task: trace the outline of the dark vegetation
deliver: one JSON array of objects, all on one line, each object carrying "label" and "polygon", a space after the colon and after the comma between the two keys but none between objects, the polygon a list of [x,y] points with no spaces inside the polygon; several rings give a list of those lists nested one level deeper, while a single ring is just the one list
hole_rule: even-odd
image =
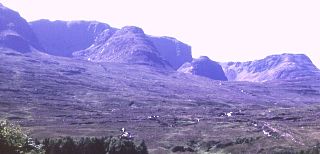
[{"label": "dark vegetation", "polygon": [[70,137],[56,138],[46,138],[41,142],[36,139],[32,139],[22,131],[20,127],[12,124],[6,121],[0,121],[0,154],[19,154],[23,153],[32,154],[146,154],[148,153],[146,145],[143,140],[138,146],[131,140],[123,138],[115,137],[103,137],[99,138],[93,137],[83,137],[79,139],[75,139]]},{"label": "dark vegetation", "polygon": [[111,137],[93,138],[87,137],[76,140],[70,137],[63,137],[65,138],[54,139],[50,139],[48,138],[43,140],[42,145],[43,143],[43,148],[46,154],[148,154],[147,149],[145,143],[143,142],[137,146],[133,141],[127,139],[123,139],[116,137]]},{"label": "dark vegetation", "polygon": [[[143,141],[138,145],[130,139],[123,138],[119,137],[103,137],[99,138],[93,137],[84,137],[75,139],[71,137],[55,138],[47,138],[42,140],[41,142],[36,139],[33,139],[24,133],[19,126],[17,126],[6,121],[0,121],[0,154],[70,154],[148,154],[148,151],[145,142]],[[234,145],[252,144],[252,142],[257,139],[251,138],[238,138],[233,141],[224,142],[214,141],[203,142],[201,141],[191,141],[184,146],[180,145],[171,147],[171,152],[175,153],[178,152],[194,152],[192,153],[201,152],[213,152],[212,149],[223,149],[229,146]],[[302,150],[296,150],[292,148],[278,146],[273,148],[272,153],[281,154],[319,154],[320,150],[320,142],[316,145]],[[258,153],[262,153],[266,152],[262,147]]]}]

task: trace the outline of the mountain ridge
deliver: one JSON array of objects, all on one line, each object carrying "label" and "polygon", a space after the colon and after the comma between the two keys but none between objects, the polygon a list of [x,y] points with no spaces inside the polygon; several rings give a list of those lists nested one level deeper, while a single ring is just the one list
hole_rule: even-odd
[{"label": "mountain ridge", "polygon": [[[210,75],[216,75],[215,67],[223,73],[220,65],[206,57],[190,60],[188,54],[190,47],[174,40],[164,38],[164,44],[171,47],[161,49],[173,53],[172,57],[178,58],[178,63],[174,63],[173,69],[163,69],[164,59],[156,46],[142,30],[136,27],[126,27],[117,31],[104,30],[96,38],[92,37],[89,41],[97,43],[88,47],[91,51],[86,55],[81,55],[77,58],[64,55],[58,56],[47,54],[47,51],[38,52],[17,51],[13,48],[0,47],[0,117],[21,125],[23,129],[30,130],[30,136],[40,139],[51,137],[56,138],[63,136],[81,137],[86,136],[122,136],[124,132],[133,136],[135,141],[144,140],[148,147],[151,154],[156,153],[188,152],[193,153],[259,153],[291,153],[318,145],[320,137],[319,131],[320,117],[320,76],[316,74],[316,69],[306,56],[298,55],[270,56],[265,60],[242,63],[225,63],[227,69],[234,69],[238,78],[242,75],[258,82],[232,81],[219,81],[204,77],[208,71]],[[271,74],[275,69],[285,73],[278,74],[281,80],[271,78],[266,82],[259,82],[267,79],[255,75]],[[174,69],[183,61],[187,62],[179,68],[190,69],[194,66],[200,74],[182,73]],[[182,46],[186,47],[183,52],[187,55],[178,55]],[[298,74],[302,78],[293,78]],[[87,59],[92,58],[95,62]]]},{"label": "mountain ridge", "polygon": [[107,24],[101,22],[95,21],[62,21],[60,20],[52,21],[45,19],[29,22],[30,26],[34,31],[46,50],[45,51],[46,53],[57,56],[71,57],[73,52],[79,50],[85,49],[92,45],[98,35],[107,29],[114,29]]},{"label": "mountain ridge", "polygon": [[283,79],[289,80],[288,79],[300,78],[306,76],[312,76],[319,75],[319,70],[312,62],[309,57],[303,54],[296,54],[282,53],[284,54],[272,55],[268,56],[263,59],[245,62],[235,62],[219,63],[221,64],[228,79],[232,81],[251,81],[260,82],[272,80]]},{"label": "mountain ridge", "polygon": [[207,77],[214,80],[218,80],[227,81],[227,77],[226,77],[222,68],[220,64],[217,62],[211,60],[206,56],[201,56],[201,57],[197,59],[193,59],[193,61],[184,63],[177,71],[179,72],[196,75]]},{"label": "mountain ridge", "polygon": [[162,67],[170,67],[165,60],[160,57],[160,54],[156,48],[153,44],[147,37],[142,29],[137,27],[131,26],[127,26],[116,31],[111,35],[99,35],[98,40],[107,40],[105,41],[95,43],[87,49],[80,51],[74,52],[73,55],[80,58],[95,62],[110,62],[121,63],[138,64],[142,64],[151,66]]},{"label": "mountain ridge", "polygon": [[[35,21],[31,22],[30,21],[30,25],[38,36],[40,41],[44,44],[44,47],[48,50],[44,51],[50,54],[60,56],[71,57],[73,53],[90,47],[91,46],[96,46],[97,43],[104,43],[119,29],[111,27],[107,24],[101,22],[93,21],[51,21],[44,19]],[[148,38],[155,46],[159,52],[161,57],[170,63],[170,64],[174,69],[178,69],[182,64],[188,61],[192,61],[191,48],[190,46],[172,37],[163,36],[159,37],[146,34]],[[100,33],[91,34],[93,33],[87,30],[86,25],[80,25],[83,24],[91,25],[95,23],[101,24],[106,26],[100,30],[96,30]],[[71,23],[78,23],[78,26],[71,26],[67,27]],[[80,34],[74,34],[74,32],[80,32]]]},{"label": "mountain ridge", "polygon": [[35,50],[39,50],[43,51],[43,49],[33,31],[25,19],[21,17],[19,13],[10,9],[6,7],[0,3],[0,45],[3,47],[10,48],[16,50],[20,52],[30,52]]}]

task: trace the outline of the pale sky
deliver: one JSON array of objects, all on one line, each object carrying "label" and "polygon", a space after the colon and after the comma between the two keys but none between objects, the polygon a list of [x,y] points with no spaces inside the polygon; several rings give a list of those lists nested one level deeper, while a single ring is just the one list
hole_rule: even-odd
[{"label": "pale sky", "polygon": [[144,29],[145,33],[157,36],[169,36],[174,37],[192,46],[192,51],[195,58],[201,55],[205,55],[216,61],[243,61],[259,59],[263,58],[268,55],[286,53],[303,53],[310,57],[313,62],[320,68],[320,0],[0,0],[4,5],[19,12],[22,17],[29,21],[40,19],[61,20],[95,20],[107,23],[112,26],[118,28],[128,25],[138,26]]}]

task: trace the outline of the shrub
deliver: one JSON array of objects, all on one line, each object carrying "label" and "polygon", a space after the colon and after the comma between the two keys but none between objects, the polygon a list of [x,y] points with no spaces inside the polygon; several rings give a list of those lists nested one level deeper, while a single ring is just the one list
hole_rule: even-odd
[{"label": "shrub", "polygon": [[66,138],[56,139],[45,139],[43,142],[43,150],[44,148],[46,154],[102,154],[147,154],[147,148],[144,142],[137,146],[135,144],[133,141],[116,137],[91,138],[87,137],[88,138],[81,138],[78,140],[73,140],[73,139],[69,137],[64,137]]},{"label": "shrub", "polygon": [[35,141],[30,138],[24,133],[23,132],[20,127],[10,123],[7,121],[0,121],[0,154],[12,154],[29,153],[31,154],[36,153],[40,154],[44,152],[41,151],[41,145],[36,143],[40,143]]},{"label": "shrub", "polygon": [[144,142],[143,142],[137,146],[132,140],[116,137],[88,138],[90,137],[82,138],[76,140],[70,137],[66,137],[57,139],[52,139],[48,138],[43,140],[41,145],[38,140],[34,140],[24,133],[23,132],[20,127],[9,123],[6,121],[0,121],[0,154],[63,154],[148,154],[147,148]]},{"label": "shrub", "polygon": [[81,138],[78,142],[78,146],[77,153],[80,154],[87,154],[91,153],[100,154],[105,154],[105,138],[99,138],[101,139],[95,138],[91,138],[85,137],[87,138]]}]

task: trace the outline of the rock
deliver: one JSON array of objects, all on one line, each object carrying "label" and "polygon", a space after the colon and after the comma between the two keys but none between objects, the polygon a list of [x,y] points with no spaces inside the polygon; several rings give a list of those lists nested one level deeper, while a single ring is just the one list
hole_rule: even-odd
[{"label": "rock", "polygon": [[[108,32],[115,31],[115,29],[111,27],[107,24],[94,21],[56,21],[42,20],[38,20],[30,23],[30,25],[36,34],[39,40],[46,50],[48,54],[59,56],[71,57],[73,52],[80,50],[84,50],[93,44],[98,35],[107,35]],[[100,42],[105,40],[96,40]]]},{"label": "rock", "polygon": [[154,43],[155,46],[158,50],[163,59],[164,59],[170,63],[172,67],[176,70],[185,63],[187,62],[191,62],[192,61],[191,48],[190,46],[182,42],[181,42],[174,38],[168,37],[159,37],[149,36],[150,40]]},{"label": "rock", "polygon": [[[140,64],[158,67],[163,67],[170,68],[169,64],[164,60],[161,57],[158,51],[152,42],[148,38],[144,33],[142,29],[137,27],[131,26],[126,26],[121,29],[116,31],[113,35],[99,35],[94,44],[88,48],[84,50],[80,51],[74,53],[74,56],[80,58],[95,62],[106,62],[121,63],[136,64]],[[106,41],[98,41],[100,40],[108,40]]]},{"label": "rock", "polygon": [[302,54],[283,54],[279,55],[272,55],[260,60],[251,61],[247,62],[237,62],[221,63],[228,79],[232,81],[246,81],[261,82],[279,79],[294,79],[309,76],[313,76],[319,74],[319,70],[316,67],[306,55]]},{"label": "rock", "polygon": [[216,62],[211,60],[207,57],[205,56],[203,56],[198,59],[194,59],[191,63],[188,62],[182,65],[178,70],[180,72],[192,74],[205,77],[216,80],[221,80],[226,81],[227,79],[219,63]]},{"label": "rock", "polygon": [[16,12],[0,4],[0,47],[3,47],[12,49],[22,53],[29,52],[35,50],[43,50],[36,37],[26,20],[21,17],[18,12]]}]

